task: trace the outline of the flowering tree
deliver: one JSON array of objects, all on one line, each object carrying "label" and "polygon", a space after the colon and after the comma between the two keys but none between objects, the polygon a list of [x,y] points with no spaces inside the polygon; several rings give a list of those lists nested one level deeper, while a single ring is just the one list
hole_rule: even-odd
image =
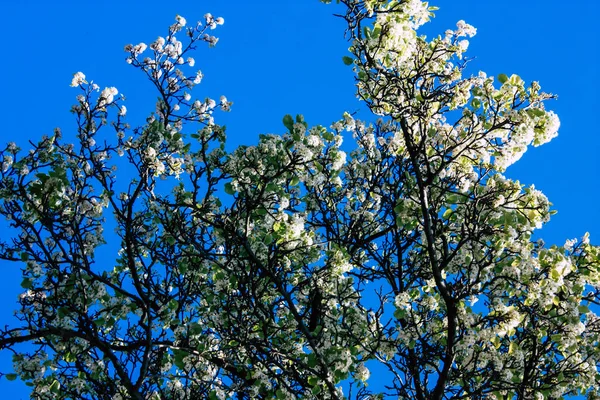
[{"label": "flowering tree", "polygon": [[[22,379],[32,387],[32,398],[157,399],[291,398],[556,399],[566,394],[599,397],[600,321],[594,312],[600,288],[600,249],[584,239],[550,247],[531,240],[532,232],[550,218],[550,204],[542,193],[501,175],[528,149],[553,139],[560,123],[543,105],[550,98],[535,81],[528,86],[517,76],[463,76],[468,39],[476,30],[465,22],[429,41],[416,33],[434,9],[418,0],[343,0],[351,55],[343,59],[356,73],[357,94],[377,118],[375,122],[361,121],[347,113],[330,127],[309,126],[300,115],[283,117],[286,134],[261,136],[259,144],[225,152],[225,129],[214,121],[214,110],[229,111],[229,100],[194,100],[191,92],[203,74],[186,72],[195,62],[188,54],[203,42],[213,47],[218,40],[209,33],[224,21],[207,13],[204,23],[189,27],[179,15],[165,38],[126,47],[129,63],[145,73],[159,94],[156,110],[142,127],[132,128],[126,121],[126,110],[116,88],[101,89],[79,72],[70,84],[80,92],[73,110],[77,123],[77,144],[66,144],[58,130],[24,155],[13,143],[1,150],[0,210],[17,233],[0,244],[1,259],[24,263],[18,323],[1,330],[0,348],[13,353],[14,371],[4,378]],[[110,265],[97,254],[103,242],[117,240],[121,246]],[[372,367],[387,371],[385,388],[378,391],[368,386]],[[342,147],[343,137],[355,147],[348,157]],[[104,236],[105,226],[117,233]]]}]

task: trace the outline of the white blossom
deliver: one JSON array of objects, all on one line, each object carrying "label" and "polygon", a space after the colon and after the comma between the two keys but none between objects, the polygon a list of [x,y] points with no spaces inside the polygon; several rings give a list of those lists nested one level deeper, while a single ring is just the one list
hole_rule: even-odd
[{"label": "white blossom", "polygon": [[85,76],[82,72],[78,72],[73,75],[73,78],[70,86],[72,87],[76,87],[81,85],[82,84],[87,83],[86,79],[85,81]]}]

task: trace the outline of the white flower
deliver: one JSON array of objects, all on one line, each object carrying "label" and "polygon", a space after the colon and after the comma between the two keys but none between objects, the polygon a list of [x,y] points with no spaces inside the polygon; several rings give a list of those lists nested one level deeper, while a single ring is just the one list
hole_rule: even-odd
[{"label": "white flower", "polygon": [[[206,35],[205,39],[209,44],[210,47],[214,47],[217,43],[219,39],[217,37],[211,36]],[[211,26],[211,29],[214,25],[215,26],[217,25],[213,23]]]},{"label": "white flower", "polygon": [[164,38],[159,36],[150,46],[150,48],[156,51],[160,51],[162,50],[165,43],[165,39]]},{"label": "white flower", "polygon": [[288,198],[287,197],[283,197],[280,201],[279,210],[282,211],[289,207],[290,202]]},{"label": "white flower", "polygon": [[565,250],[570,251],[572,251],[577,242],[577,239],[567,239],[565,242],[564,246]]},{"label": "white flower", "polygon": [[411,300],[410,296],[408,292],[402,292],[395,297],[394,304],[400,309],[411,310],[412,306],[410,302]]},{"label": "white flower", "polygon": [[464,20],[461,20],[457,22],[457,29],[458,27],[457,35],[462,36],[466,36],[471,37],[475,36],[475,35],[477,31],[472,25],[467,24]]},{"label": "white flower", "polygon": [[217,25],[223,25],[224,23],[224,19],[222,17],[218,17],[215,22],[216,22]]},{"label": "white flower", "polygon": [[305,222],[303,217],[296,215],[294,215],[293,219],[290,225],[291,235],[292,238],[297,238],[300,236],[304,229],[304,222]]},{"label": "white flower", "polygon": [[346,153],[343,151],[339,150],[336,154],[332,165],[332,169],[337,171],[341,169],[345,163],[346,161]]},{"label": "white flower", "polygon": [[368,368],[367,369],[363,363],[362,363],[357,366],[355,374],[355,377],[359,380],[363,381],[363,382],[368,380],[370,376],[370,372]]},{"label": "white flower", "polygon": [[316,147],[322,144],[322,142],[319,136],[315,134],[312,134],[308,136],[306,140],[307,146],[314,147]]},{"label": "white flower", "polygon": [[183,27],[185,26],[187,21],[186,20],[185,18],[179,15],[177,15],[176,18],[176,20],[179,26]]},{"label": "white flower", "polygon": [[152,147],[148,147],[145,152],[146,157],[147,159],[151,159],[155,158],[156,154],[156,150]]},{"label": "white flower", "polygon": [[100,107],[110,104],[114,101],[114,96],[118,94],[118,90],[114,87],[107,87],[101,92],[99,102]]},{"label": "white flower", "polygon": [[191,57],[188,57],[187,60],[188,65],[191,67],[193,67],[195,64],[195,59]]},{"label": "white flower", "polygon": [[131,51],[134,55],[136,57],[147,49],[147,45],[146,44],[142,42],[137,45],[133,46],[132,50]]},{"label": "white flower", "polygon": [[583,237],[582,239],[582,243],[587,245],[588,243],[589,245],[589,232],[586,232]]},{"label": "white flower", "polygon": [[119,115],[121,116],[125,116],[127,111],[127,109],[124,105],[120,107]]},{"label": "white flower", "polygon": [[11,156],[5,155],[3,158],[2,171],[5,172],[8,170],[13,163],[13,159]]},{"label": "white flower", "polygon": [[84,83],[88,84],[87,83],[87,81],[85,79],[85,75],[81,72],[75,72],[77,73],[73,74],[73,78],[70,86],[72,87],[76,87]]},{"label": "white flower", "polygon": [[472,308],[479,300],[479,298],[477,296],[473,295],[469,298],[469,303]]},{"label": "white flower", "polygon": [[150,166],[155,169],[155,176],[157,176],[161,175],[165,172],[166,168],[163,162],[159,161],[158,161]]},{"label": "white flower", "polygon": [[201,81],[203,77],[203,75],[201,71],[197,71],[196,76],[193,81],[194,84],[199,84]]},{"label": "white flower", "polygon": [[543,135],[543,138],[540,139],[540,144],[547,143],[558,135],[558,130],[560,126],[560,121],[557,115],[554,112],[550,111],[546,112],[545,119],[545,127]]}]

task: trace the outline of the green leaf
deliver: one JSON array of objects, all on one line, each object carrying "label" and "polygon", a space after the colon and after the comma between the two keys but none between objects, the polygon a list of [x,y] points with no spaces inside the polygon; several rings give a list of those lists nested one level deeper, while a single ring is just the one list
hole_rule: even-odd
[{"label": "green leaf", "polygon": [[60,389],[61,386],[59,381],[58,380],[54,380],[54,381],[51,385],[49,389],[52,393],[58,393]]},{"label": "green leaf", "polygon": [[417,226],[418,222],[416,219],[413,219],[404,224],[404,228],[408,230],[412,230]]},{"label": "green leaf", "polygon": [[57,316],[58,314],[59,318],[63,318],[64,316],[69,314],[69,310],[68,307],[59,307],[57,311]]},{"label": "green leaf", "polygon": [[499,82],[503,84],[508,81],[509,78],[508,77],[506,74],[499,74],[498,77]]},{"label": "green leaf", "polygon": [[10,381],[12,381],[16,380],[18,376],[16,375],[18,374],[12,373],[8,373],[10,374],[5,374],[6,379]]},{"label": "green leaf", "polygon": [[453,210],[449,208],[450,209],[448,209],[444,212],[442,217],[444,218],[442,219],[449,219],[453,212]]},{"label": "green leaf", "polygon": [[393,314],[396,319],[401,320],[405,318],[407,314],[406,310],[402,309],[396,309]]},{"label": "green leaf", "polygon": [[364,26],[363,29],[363,34],[368,40],[370,37],[370,31],[368,27],[366,26]]},{"label": "green leaf", "polygon": [[224,186],[225,193],[230,194],[228,195],[232,195],[236,192],[235,191],[233,188],[231,183],[226,183]]},{"label": "green leaf", "polygon": [[512,74],[509,79],[509,83],[513,85],[520,86],[522,86],[524,83],[522,79],[519,75],[513,74]]},{"label": "green leaf", "polygon": [[336,382],[339,382],[344,380],[348,378],[348,372],[345,372],[340,370],[336,370],[334,374],[336,379]]},{"label": "green leaf", "polygon": [[353,64],[353,60],[354,61],[351,57],[347,56],[343,56],[342,59],[344,64],[348,66]]},{"label": "green leaf", "polygon": [[183,370],[185,367],[184,359],[188,354],[187,352],[177,349],[173,349],[173,356],[174,354],[173,360],[173,364],[178,368]]},{"label": "green leaf", "polygon": [[393,207],[393,211],[397,214],[401,214],[404,209],[404,203],[402,202],[398,202],[394,208]]},{"label": "green leaf", "polygon": [[334,138],[335,137],[334,134],[328,131],[324,131],[322,136],[323,136],[324,139],[328,141],[332,141]]},{"label": "green leaf", "polygon": [[256,214],[260,216],[263,216],[267,214],[269,212],[264,208],[260,208],[256,210]]},{"label": "green leaf", "polygon": [[267,234],[264,238],[263,243],[266,245],[270,245],[273,241],[273,236],[271,234]]},{"label": "green leaf", "polygon": [[376,25],[373,30],[371,36],[374,39],[378,38],[381,32],[381,27],[377,25]]},{"label": "green leaf", "polygon": [[25,289],[30,289],[33,285],[33,281],[29,278],[24,278],[22,282],[21,283],[21,287]]},{"label": "green leaf", "polygon": [[541,117],[545,115],[546,113],[546,112],[538,108],[534,108],[527,111],[528,114],[538,117]]},{"label": "green leaf", "polygon": [[308,379],[308,381],[309,385],[314,386],[316,386],[319,382],[319,378],[315,376],[310,376]]},{"label": "green leaf", "polygon": [[497,350],[501,345],[501,341],[499,337],[496,336],[491,339],[491,342]]},{"label": "green leaf", "polygon": [[195,335],[202,333],[203,329],[201,325],[197,323],[194,322],[189,325],[189,330],[190,334]]},{"label": "green leaf", "polygon": [[589,312],[589,308],[586,306],[581,305],[579,306],[578,307],[578,311],[583,314],[585,314]]},{"label": "green leaf", "polygon": [[288,114],[283,117],[283,125],[291,132],[293,131],[293,127],[294,123],[293,117],[290,115]]},{"label": "green leaf", "polygon": [[44,183],[48,180],[49,176],[43,173],[38,173],[34,175],[43,183]]},{"label": "green leaf", "polygon": [[561,334],[554,334],[550,336],[550,337],[553,342],[560,342],[563,337],[563,335]]}]

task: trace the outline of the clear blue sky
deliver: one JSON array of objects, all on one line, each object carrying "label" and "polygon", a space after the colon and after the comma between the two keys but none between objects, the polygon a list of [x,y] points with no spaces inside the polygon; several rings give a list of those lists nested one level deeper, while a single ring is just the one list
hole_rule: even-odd
[{"label": "clear blue sky", "polygon": [[[281,119],[284,114],[303,113],[310,124],[330,124],[345,112],[361,108],[355,99],[351,69],[340,61],[348,46],[343,37],[344,23],[332,16],[334,8],[320,4],[318,0],[143,1],[139,0],[67,1],[20,0],[3,2],[0,8],[0,30],[5,48],[0,67],[3,94],[0,98],[0,143],[16,141],[24,147],[28,139],[36,139],[59,126],[66,133],[73,132],[75,125],[69,110],[77,91],[68,87],[73,73],[80,70],[101,86],[115,86],[127,96],[129,122],[138,126],[154,108],[155,95],[142,75],[124,62],[123,46],[128,43],[149,42],[163,35],[177,13],[191,22],[201,19],[206,11],[225,18],[225,24],[214,32],[221,39],[215,49],[200,48],[196,56],[196,64],[205,74],[204,83],[195,89],[196,96],[217,98],[223,94],[234,103],[231,114],[217,114],[217,122],[228,125],[229,146],[255,143],[259,133],[284,132]],[[547,145],[530,150],[506,174],[527,184],[534,184],[546,194],[559,212],[539,234],[548,243],[562,244],[566,238],[580,237],[589,230],[593,243],[600,244],[600,180],[599,112],[600,8],[597,0],[517,0],[491,1],[461,0],[434,0],[429,3],[441,7],[434,21],[426,30],[430,36],[455,26],[456,21],[463,19],[478,29],[467,54],[476,57],[471,66],[473,71],[484,70],[490,75],[517,73],[527,81],[538,80],[544,90],[558,94],[560,98],[549,105],[561,118],[560,136]],[[19,266],[0,263],[3,275],[0,281],[0,327],[8,323],[20,291]],[[2,380],[0,386],[1,397],[9,399],[29,398],[21,383]],[[0,352],[0,369],[6,370],[10,354]],[[363,110],[358,117],[370,118]]]}]

